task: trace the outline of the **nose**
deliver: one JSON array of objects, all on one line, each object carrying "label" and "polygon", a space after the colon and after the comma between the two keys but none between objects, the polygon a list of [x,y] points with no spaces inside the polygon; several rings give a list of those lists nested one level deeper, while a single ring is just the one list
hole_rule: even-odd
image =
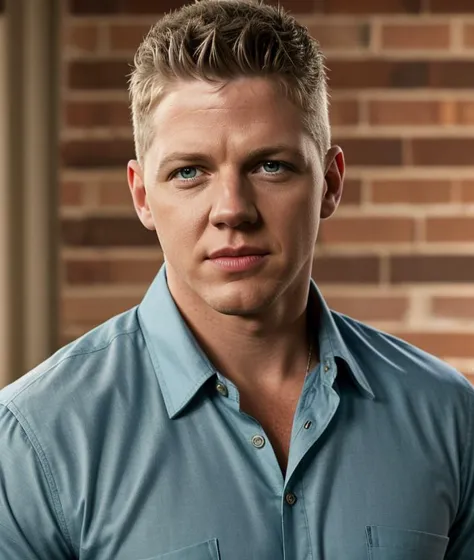
[{"label": "nose", "polygon": [[254,188],[250,181],[235,172],[227,174],[218,178],[212,192],[212,207],[210,215],[210,223],[216,227],[225,226],[232,228],[236,228],[243,225],[256,224],[259,218],[259,214],[255,204],[254,193]]}]

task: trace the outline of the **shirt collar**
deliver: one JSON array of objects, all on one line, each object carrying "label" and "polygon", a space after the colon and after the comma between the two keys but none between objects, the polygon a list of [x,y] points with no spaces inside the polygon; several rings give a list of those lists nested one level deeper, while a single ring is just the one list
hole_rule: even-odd
[{"label": "shirt collar", "polygon": [[168,414],[172,418],[180,413],[209,378],[215,375],[215,369],[198,344],[178,309],[168,288],[166,276],[166,267],[163,265],[148,290],[138,309],[138,315],[147,348],[161,388]]},{"label": "shirt collar", "polygon": [[[341,316],[337,313],[330,310],[315,282],[311,280],[310,296],[318,302],[316,309],[319,309],[319,342],[320,360],[324,367],[329,366],[338,358],[344,361],[350,374],[363,395],[371,399],[375,398],[374,392],[357,359],[354,353],[349,347],[347,342],[348,338],[348,332],[344,338],[336,322],[336,318]],[[314,324],[318,325],[318,321],[315,319]]]},{"label": "shirt collar", "polygon": [[[168,288],[166,276],[166,266],[163,265],[148,290],[138,308],[138,316],[140,324],[155,372],[159,380],[168,414],[172,418],[178,415],[193,398],[206,381],[217,374],[212,364],[200,347],[180,313]],[[367,396],[374,398],[372,390],[359,365],[344,341],[332,315],[315,283],[311,280],[311,294],[319,300],[320,319],[319,324],[320,350],[321,362],[332,361],[338,357],[344,360],[362,392]]]}]

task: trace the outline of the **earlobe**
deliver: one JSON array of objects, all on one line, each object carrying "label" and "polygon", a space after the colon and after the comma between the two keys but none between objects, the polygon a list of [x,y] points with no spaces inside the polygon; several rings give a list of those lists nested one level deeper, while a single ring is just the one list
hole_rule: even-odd
[{"label": "earlobe", "polygon": [[144,180],[144,176],[142,168],[138,162],[132,159],[128,164],[127,169],[127,173],[128,183],[132,198],[135,210],[144,227],[150,230],[155,230],[153,218],[148,202],[148,198]]},{"label": "earlobe", "polygon": [[321,206],[321,211],[320,215],[321,219],[326,219],[332,216],[336,211],[341,199],[343,190],[343,184],[345,172],[345,165],[344,156],[341,148],[337,146],[333,146],[328,152],[326,159],[325,186],[326,186]]}]

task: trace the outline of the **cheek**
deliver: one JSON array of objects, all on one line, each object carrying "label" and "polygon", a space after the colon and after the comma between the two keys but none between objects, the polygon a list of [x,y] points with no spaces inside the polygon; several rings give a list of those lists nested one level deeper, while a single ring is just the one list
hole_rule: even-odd
[{"label": "cheek", "polygon": [[314,194],[308,195],[307,193],[304,195],[289,197],[285,200],[280,200],[273,208],[269,208],[270,212],[268,214],[269,219],[277,226],[280,224],[284,227],[296,230],[308,230],[317,225],[320,210],[321,202]]},{"label": "cheek", "polygon": [[159,201],[153,201],[150,207],[153,215],[153,219],[158,237],[163,250],[167,253],[168,258],[179,252],[183,257],[186,252],[191,251],[198,241],[202,227],[202,220],[191,202],[182,201],[172,202],[162,199]]},{"label": "cheek", "polygon": [[305,252],[315,244],[319,226],[319,215],[321,202],[313,196],[300,200],[292,205],[288,205],[285,211],[284,223],[286,227],[285,235],[287,242],[292,246],[294,251],[299,252],[298,250]]}]

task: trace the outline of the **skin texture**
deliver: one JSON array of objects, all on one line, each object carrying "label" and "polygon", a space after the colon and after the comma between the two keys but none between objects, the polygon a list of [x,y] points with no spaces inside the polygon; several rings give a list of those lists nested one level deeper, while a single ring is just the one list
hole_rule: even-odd
[{"label": "skin texture", "polygon": [[[137,215],[146,228],[156,231],[166,260],[169,288],[178,307],[206,352],[217,367],[243,390],[249,381],[276,391],[295,379],[302,380],[308,354],[306,312],[314,249],[320,222],[334,213],[341,199],[345,160],[340,148],[332,147],[327,154],[320,154],[316,145],[302,125],[300,111],[269,78],[244,77],[232,81],[221,87],[197,80],[176,83],[152,112],[154,138],[140,165],[136,160],[128,163],[128,180]],[[225,246],[253,245],[268,253],[252,270],[240,272],[223,270],[207,257]],[[272,152],[256,154],[267,147]]]}]

